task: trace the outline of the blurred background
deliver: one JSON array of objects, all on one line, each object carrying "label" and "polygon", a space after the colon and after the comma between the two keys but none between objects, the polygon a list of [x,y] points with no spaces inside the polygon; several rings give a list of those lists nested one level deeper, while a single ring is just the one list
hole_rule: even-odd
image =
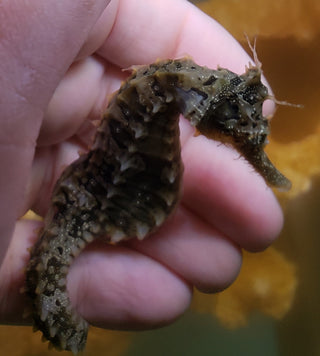
[{"label": "blurred background", "polygon": [[[109,331],[92,328],[84,355],[133,356],[156,355],[176,355],[271,356],[320,355],[319,327],[320,323],[320,281],[319,277],[320,263],[320,217],[320,70],[320,2],[316,0],[205,0],[192,2],[223,25],[251,54],[245,39],[244,32],[252,39],[257,35],[257,50],[259,59],[262,63],[264,73],[278,99],[304,105],[303,110],[287,106],[279,106],[272,122],[272,134],[267,150],[272,161],[294,184],[290,192],[277,194],[285,213],[285,225],[281,236],[274,245],[262,253],[254,254],[245,253],[243,268],[237,281],[228,290],[213,296],[196,293],[191,310],[173,325],[159,330],[135,333]],[[41,333],[32,333],[31,327],[0,326],[1,355],[21,356],[58,355],[57,351],[47,349],[47,344],[41,343]]]}]

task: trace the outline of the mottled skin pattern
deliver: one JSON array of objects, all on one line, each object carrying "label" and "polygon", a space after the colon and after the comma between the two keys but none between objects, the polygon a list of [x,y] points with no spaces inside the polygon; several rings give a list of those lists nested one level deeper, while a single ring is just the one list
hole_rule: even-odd
[{"label": "mottled skin pattern", "polygon": [[270,162],[263,150],[269,130],[269,121],[262,116],[262,103],[269,97],[267,89],[261,82],[261,68],[251,66],[240,76],[228,70],[220,68],[213,70],[196,65],[191,59],[163,61],[136,69],[113,97],[98,129],[92,149],[68,167],[57,182],[53,194],[51,207],[46,217],[44,228],[38,241],[32,250],[26,278],[27,293],[31,300],[34,324],[56,348],[70,350],[76,353],[85,347],[88,325],[71,307],[66,288],[66,275],[73,260],[88,243],[100,236],[108,236],[113,243],[134,237],[142,239],[161,225],[174,210],[180,198],[180,186],[183,169],[180,154],[178,116],[181,112],[201,134],[232,144],[253,166],[265,179],[268,184],[278,187],[288,188],[291,184]]}]

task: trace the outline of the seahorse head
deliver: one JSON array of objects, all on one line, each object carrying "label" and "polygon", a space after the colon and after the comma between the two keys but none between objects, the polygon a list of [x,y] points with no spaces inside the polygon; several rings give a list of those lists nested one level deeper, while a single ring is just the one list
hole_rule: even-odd
[{"label": "seahorse head", "polygon": [[268,184],[285,189],[289,189],[291,185],[288,179],[281,174],[273,165],[263,150],[267,142],[267,137],[270,131],[269,126],[269,119],[263,116],[262,108],[265,100],[270,99],[267,87],[261,81],[261,71],[260,67],[254,66],[249,66],[243,75],[238,75],[225,69],[219,69],[219,71],[223,71],[225,79],[224,84],[216,87],[217,89],[213,96],[206,112],[196,126],[197,130],[202,134],[210,138],[216,139],[226,144],[230,144],[240,152],[254,167],[264,178]]},{"label": "seahorse head", "polygon": [[262,115],[262,107],[263,103],[269,96],[267,87],[261,81],[261,73],[258,67],[249,67],[243,75],[238,75],[228,70],[220,68],[219,70],[225,79],[222,85],[216,86],[217,89],[205,114],[197,126],[197,129],[206,136],[214,138],[224,142],[230,142],[239,149],[244,146],[257,147],[263,147],[265,143],[266,138],[269,133],[269,120]]}]

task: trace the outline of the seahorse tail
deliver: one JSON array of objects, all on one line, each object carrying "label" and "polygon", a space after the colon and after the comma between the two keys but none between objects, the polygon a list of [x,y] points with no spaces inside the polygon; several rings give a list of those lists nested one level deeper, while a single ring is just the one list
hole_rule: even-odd
[{"label": "seahorse tail", "polygon": [[[85,348],[88,330],[88,324],[73,308],[67,292],[66,277],[70,266],[75,257],[79,254],[87,242],[83,240],[68,237],[68,243],[65,245],[66,233],[63,227],[55,225],[50,228],[46,229],[37,244],[31,252],[31,258],[27,269],[26,278],[26,292],[32,303],[32,312],[34,327],[42,331],[44,336],[52,345],[58,349],[71,351],[75,354]],[[70,245],[70,240],[74,242]]]}]

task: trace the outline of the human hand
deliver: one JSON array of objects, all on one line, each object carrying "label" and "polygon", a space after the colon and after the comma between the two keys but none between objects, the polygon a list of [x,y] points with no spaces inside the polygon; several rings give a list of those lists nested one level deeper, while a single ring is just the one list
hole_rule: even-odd
[{"label": "human hand", "polygon": [[[176,58],[189,54],[199,64],[215,68],[218,64],[241,74],[249,59],[237,42],[216,23],[187,2],[180,0],[145,1],[141,0],[114,0],[103,10],[108,1],[64,1],[63,6],[38,0],[26,6],[23,2],[9,0],[3,3],[4,17],[1,21],[3,36],[0,43],[1,106],[0,155],[2,170],[0,177],[1,214],[0,221],[2,258],[9,243],[9,249],[0,269],[0,317],[2,321],[20,322],[26,298],[18,292],[24,281],[24,268],[28,259],[27,248],[37,239],[34,230],[38,223],[31,221],[20,221],[12,234],[15,220],[30,207],[42,215],[47,211],[53,186],[64,166],[77,157],[78,150],[85,148],[93,132],[89,119],[99,118],[105,108],[108,95],[118,88],[125,75],[120,69],[134,65],[154,62],[158,58]],[[263,179],[232,149],[201,137],[193,137],[193,130],[186,121],[181,120],[182,155],[185,166],[183,201],[174,217],[151,238],[143,242],[133,241],[121,246],[111,246],[98,242],[90,246],[75,261],[68,276],[68,285],[70,296],[79,313],[91,323],[105,327],[139,328],[165,324],[180,315],[190,304],[193,285],[202,291],[214,292],[225,288],[234,280],[241,266],[241,248],[252,250],[263,250],[277,235],[282,225],[282,213],[270,189],[266,187]],[[267,107],[268,114],[273,109]]]}]

